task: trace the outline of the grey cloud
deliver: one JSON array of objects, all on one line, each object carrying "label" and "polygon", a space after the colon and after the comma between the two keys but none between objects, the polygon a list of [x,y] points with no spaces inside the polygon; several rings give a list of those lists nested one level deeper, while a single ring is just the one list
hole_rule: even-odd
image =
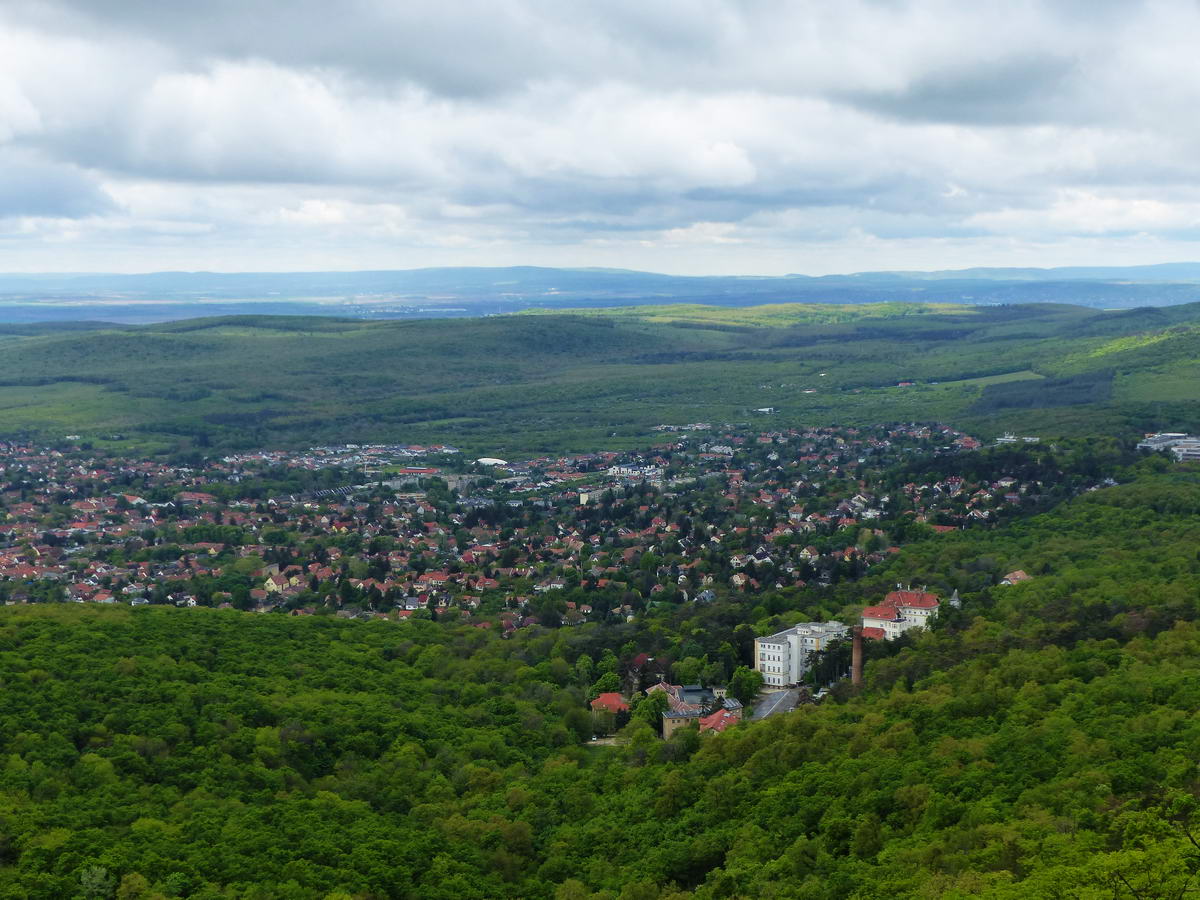
[{"label": "grey cloud", "polygon": [[93,178],[73,167],[27,159],[12,153],[0,153],[0,218],[25,217],[49,217],[74,218],[109,213],[115,210],[114,202],[99,186]]},{"label": "grey cloud", "polygon": [[[205,3],[164,3],[153,0],[61,0],[48,6],[39,2],[20,5],[23,20],[86,32],[133,33],[171,46],[186,59],[264,59],[286,65],[344,70],[372,80],[407,80],[449,96],[486,96],[521,86],[531,80],[588,73],[602,51],[621,56],[620,44],[610,46],[603,30],[586,37],[574,25],[577,14],[587,10],[548,2],[496,3],[480,0],[451,3],[350,0],[333,5],[323,0],[215,0]],[[581,55],[581,44],[595,49]]]},{"label": "grey cloud", "polygon": [[[984,96],[997,117],[1008,104],[1023,109],[1035,89],[1054,77],[1059,43],[1068,49],[1112,13],[1081,16],[1074,0],[1038,5],[983,2],[968,7],[949,0],[886,3],[852,0],[827,6],[767,0],[747,4],[733,0],[614,0],[600,4],[581,0],[459,0],[345,0],[333,5],[324,0],[210,0],[204,3],[165,3],[158,0],[13,0],[11,7],[20,20],[86,36],[135,34],[173,49],[185,67],[216,60],[265,60],[288,66],[344,71],[373,83],[412,83],[446,97],[483,99],[541,82],[593,83],[601,78],[670,90],[758,90],[815,96],[860,96],[867,105],[910,102],[921,114],[963,117],[973,96]],[[903,85],[871,85],[873,66],[902,65]],[[1037,32],[1023,35],[997,33],[993,26],[1024,15]]]},{"label": "grey cloud", "polygon": [[1080,75],[1078,60],[1065,55],[1017,55],[995,60],[963,61],[932,71],[922,73],[910,83],[891,91],[851,91],[844,95],[849,102],[878,114],[893,118],[978,125],[1005,125],[1071,121],[1083,111],[1069,101],[1079,93],[1074,88]]},{"label": "grey cloud", "polygon": [[[1169,207],[1196,203],[1189,186],[1200,181],[1200,128],[1188,115],[1200,77],[1193,49],[1200,27],[1194,4],[1015,0],[846,0],[837,4],[731,0],[440,2],[432,0],[215,0],[198,4],[148,0],[0,0],[0,108],[27,110],[24,127],[0,131],[0,153],[24,161],[0,174],[0,215],[123,216],[124,239],[223,249],[233,242],[326,240],[351,249],[357,241],[510,241],[515,247],[596,239],[652,244],[660,233],[716,224],[762,246],[869,235],[884,240],[942,237],[966,241],[1007,228],[1027,240],[1043,234],[1093,233],[1086,200],[1060,201],[1064,190],[1094,194],[1115,234],[1122,229],[1119,204],[1139,199]],[[1186,239],[1188,210],[1160,214],[1156,207],[1140,211],[1138,222],[1164,221],[1163,234]],[[40,42],[58,47],[57,61],[90,47],[86,65],[39,64]]]}]

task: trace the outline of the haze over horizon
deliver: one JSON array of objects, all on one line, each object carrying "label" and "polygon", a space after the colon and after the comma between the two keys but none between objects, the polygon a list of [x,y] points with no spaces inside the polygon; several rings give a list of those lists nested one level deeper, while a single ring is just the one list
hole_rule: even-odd
[{"label": "haze over horizon", "polygon": [[3,280],[44,279],[51,280],[102,278],[112,276],[147,279],[162,276],[212,276],[216,277],[317,275],[348,275],[445,273],[450,279],[457,273],[498,273],[525,271],[566,272],[586,274],[643,276],[676,279],[700,278],[777,280],[788,279],[850,279],[865,276],[887,276],[920,278],[927,276],[982,278],[990,280],[1003,280],[1029,274],[1040,280],[1061,276],[1066,280],[1114,280],[1127,277],[1137,283],[1167,280],[1191,283],[1200,281],[1200,260],[1166,260],[1160,262],[1125,266],[1104,264],[1082,266],[974,266],[938,269],[905,269],[842,271],[820,273],[792,272],[766,274],[757,272],[692,273],[610,266],[544,266],[535,264],[435,266],[369,269],[358,268],[326,269],[313,266],[287,270],[255,269],[237,270],[193,269],[60,271],[0,271],[0,290],[4,287]]},{"label": "haze over horizon", "polygon": [[0,0],[0,273],[299,272],[521,265],[624,268],[672,274],[772,275],[1075,265],[1138,265],[1200,258],[1200,124],[1183,112],[1200,101],[1200,6],[1183,0],[1131,3],[1060,1],[966,4],[937,0],[826,5],[717,1],[595,5],[524,0],[507,5],[352,2],[332,17],[324,4],[219,0],[201,5],[65,0]]}]

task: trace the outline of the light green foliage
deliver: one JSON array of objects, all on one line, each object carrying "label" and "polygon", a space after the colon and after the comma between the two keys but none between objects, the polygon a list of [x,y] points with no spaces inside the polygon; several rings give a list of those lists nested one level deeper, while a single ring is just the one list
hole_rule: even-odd
[{"label": "light green foliage", "polygon": [[[509,788],[504,782],[592,735],[592,720],[578,696],[531,677],[522,649],[474,629],[415,622],[384,626],[201,610],[93,608],[44,605],[0,610],[0,760],[0,894],[44,897],[277,896],[483,896],[496,869],[523,871],[532,853],[528,823],[509,815],[461,818],[467,804]],[[434,880],[428,863],[448,841],[468,850],[455,893]]]},{"label": "light green foliage", "polygon": [[[589,741],[618,724],[587,711],[580,674],[597,674],[610,687],[623,656],[668,634],[689,660],[745,661],[752,635],[739,619],[757,612],[719,604],[669,611],[645,624],[528,631],[508,639],[472,628],[441,623],[367,624],[202,610],[7,607],[0,611],[0,894],[14,896],[456,897],[667,896],[1097,898],[1179,896],[1200,862],[1197,786],[1200,692],[1200,475],[1185,466],[1160,472],[1147,460],[1128,484],[1076,497],[1051,512],[992,529],[928,535],[910,544],[879,575],[817,590],[832,603],[850,603],[899,581],[925,581],[944,595],[959,586],[965,607],[944,610],[933,631],[869,646],[865,688],[857,694],[839,686],[823,704],[707,737],[688,727],[665,742],[656,734],[667,699],[661,690],[635,697],[631,719],[609,748]],[[1021,453],[1026,476],[1045,465],[1073,473],[1123,457],[1097,444]],[[737,665],[729,689],[746,699],[759,689],[758,674]],[[998,586],[997,576],[1020,566],[1035,577],[1018,586]],[[929,465],[987,466],[1000,457],[981,454]]]}]

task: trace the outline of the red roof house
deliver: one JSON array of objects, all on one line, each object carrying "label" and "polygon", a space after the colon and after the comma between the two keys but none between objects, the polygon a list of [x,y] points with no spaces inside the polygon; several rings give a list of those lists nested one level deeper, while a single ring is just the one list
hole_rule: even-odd
[{"label": "red roof house", "polygon": [[622,711],[629,711],[629,706],[620,693],[616,692],[607,692],[601,694],[591,702],[591,706],[592,710],[607,710],[615,714]]}]

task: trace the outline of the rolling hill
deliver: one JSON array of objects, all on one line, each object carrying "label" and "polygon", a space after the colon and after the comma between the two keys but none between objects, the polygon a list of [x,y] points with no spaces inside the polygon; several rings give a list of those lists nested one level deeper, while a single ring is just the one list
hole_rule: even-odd
[{"label": "rolling hill", "polygon": [[739,309],[687,305],[547,312],[475,319],[368,322],[320,317],[246,316],[190,320],[129,328],[39,326],[7,329],[0,337],[0,431],[54,437],[69,433],[157,448],[304,445],[333,441],[445,441],[492,453],[580,450],[645,441],[654,424],[762,419],[774,425],[921,420],[947,420],[990,434],[1012,429],[1057,434],[1200,427],[1200,304],[1112,312],[1055,304],[992,307],[918,304],[832,305],[779,304]]}]

